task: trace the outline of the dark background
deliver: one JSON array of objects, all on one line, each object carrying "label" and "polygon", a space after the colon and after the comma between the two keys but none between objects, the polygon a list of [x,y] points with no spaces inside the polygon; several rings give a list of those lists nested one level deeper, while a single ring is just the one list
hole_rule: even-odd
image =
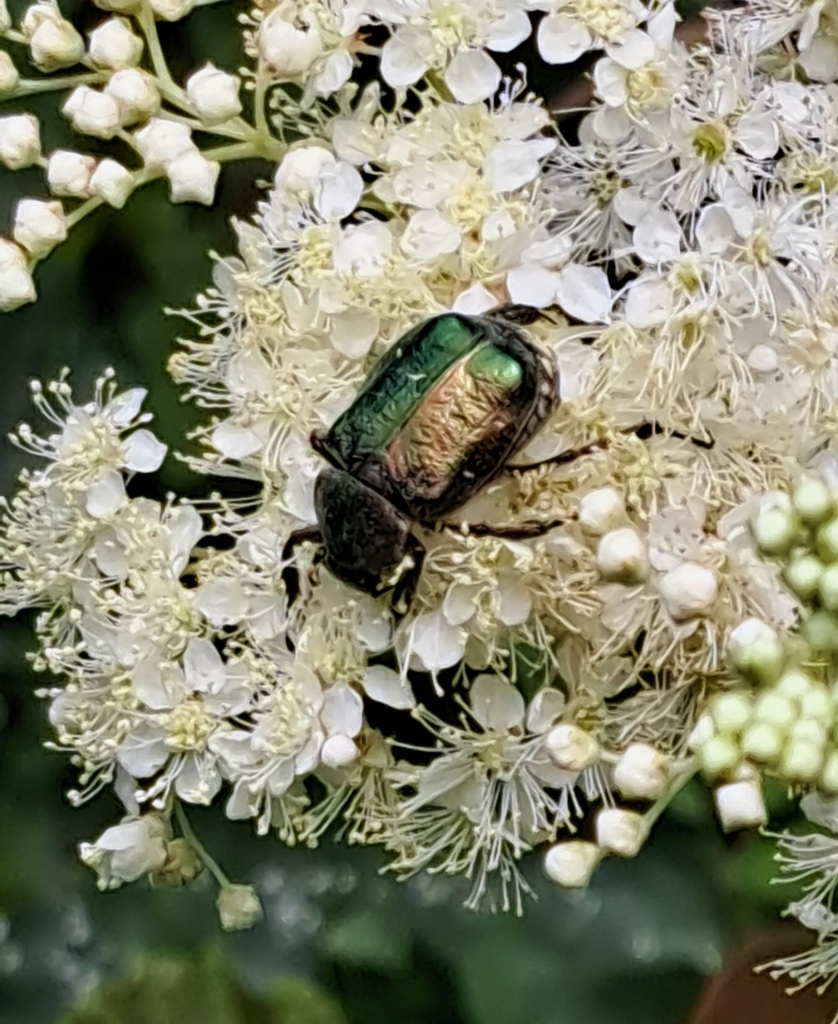
[{"label": "dark background", "polygon": [[[687,1019],[704,985],[754,930],[772,924],[790,894],[767,884],[773,872],[771,841],[751,835],[725,840],[716,828],[709,795],[698,782],[683,793],[635,862],[605,862],[586,893],[563,893],[541,881],[538,855],[526,866],[542,897],[522,918],[467,913],[458,906],[466,891],[456,882],[422,877],[402,886],[379,874],[380,855],[327,842],[317,851],[284,849],[274,838],[256,839],[246,824],[226,822],[219,807],[192,813],[193,825],[233,878],[256,883],[267,917],[250,933],[226,936],[219,932],[207,878],[185,890],[153,889],[142,883],[101,895],[92,874],[76,862],[75,847],[118,820],[120,808],[109,794],[73,811],[62,796],[73,780],[65,757],[42,749],[48,734],[44,707],[33,693],[45,680],[30,673],[24,652],[33,646],[30,617],[0,622],[0,1024],[168,1024],[472,1024],[679,1024]],[[32,418],[26,382],[33,377],[48,379],[69,364],[79,400],[87,400],[95,375],[113,365],[123,386],[146,385],[158,433],[174,449],[185,450],[184,435],[200,414],[182,403],[164,367],[184,324],[162,310],[188,306],[211,276],[210,250],[231,253],[235,244],[228,218],[252,214],[270,166],[254,163],[224,167],[215,207],[170,206],[162,182],[145,189],[121,212],[98,210],[37,270],[38,304],[0,318],[0,431]],[[234,6],[202,8],[183,22],[160,28],[177,79],[211,58],[222,68],[241,64]],[[0,106],[0,114],[27,109],[42,117],[45,152],[74,142],[51,95]],[[6,232],[19,196],[46,194],[40,170],[9,173],[0,168],[0,233]],[[156,485],[157,493],[203,494],[207,484],[169,457]],[[0,490],[8,494],[25,459],[7,442],[0,450]],[[63,6],[80,27],[92,27],[105,16],[94,8]],[[559,83],[555,70],[542,70],[535,80],[547,93]],[[778,823],[789,819],[789,806],[781,794],[772,801]]]}]

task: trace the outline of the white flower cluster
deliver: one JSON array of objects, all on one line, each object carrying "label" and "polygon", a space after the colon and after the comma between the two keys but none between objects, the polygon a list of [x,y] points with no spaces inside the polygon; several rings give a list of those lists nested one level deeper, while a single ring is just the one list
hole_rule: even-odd
[{"label": "white flower cluster", "polygon": [[[251,223],[237,222],[240,255],[217,260],[213,285],[185,315],[196,333],[169,360],[173,376],[208,414],[197,470],[249,482],[251,498],[161,505],[126,491],[126,477],[158,468],[164,449],[138,422],[139,392],[117,397],[105,380],[90,407],[76,407],[63,380],[35,397],[56,432],[42,440],[23,427],[18,439],[50,464],[27,477],[4,515],[2,607],[41,606],[38,664],[64,681],[49,693],[52,725],[81,770],[79,798],[113,783],[129,816],[82,852],[107,887],[148,873],[187,878],[195,845],[182,805],[223,799],[227,816],[312,844],[337,821],[352,841],[381,844],[401,877],[425,869],[470,877],[473,906],[486,894],[518,909],[527,886],[517,867],[524,852],[543,845],[546,873],[562,885],[583,886],[603,855],[636,855],[664,804],[699,768],[712,780],[725,829],[764,823],[760,773],[838,792],[832,662],[838,639],[835,401],[838,396],[838,34],[832,1],[776,0],[708,16],[706,37],[688,48],[669,0],[479,0],[470,4],[391,0],[283,0],[243,18],[245,48],[252,59],[253,126],[242,119],[238,79],[208,64],[179,88],[160,64],[154,19],[183,17],[190,3],[126,3],[84,43],[46,2],[5,36],[25,40],[37,68],[89,64],[63,109],[79,132],[131,142],[143,164],[136,172],[65,150],[42,158],[37,122],[25,113],[0,121],[0,157],[10,168],[42,163],[54,200],[21,202],[12,241],[0,240],[0,304],[11,307],[34,297],[30,267],[67,233],[61,197],[122,203],[141,180],[166,174],[175,200],[211,202],[220,160],[258,152],[277,160],[273,182]],[[352,404],[376,363],[427,317],[445,313],[515,322],[535,352],[557,370],[552,414],[484,489],[442,522],[412,524],[426,554],[413,592],[403,604],[354,589],[328,572],[315,506],[315,483],[325,463],[311,445]],[[563,64],[591,51],[593,95],[586,109],[556,125],[544,105],[495,61],[534,33],[541,58]],[[231,886],[208,859],[222,886],[219,913],[229,927],[259,916],[253,891]],[[235,141],[214,157],[191,141],[196,127]],[[460,395],[452,394],[438,445],[457,437]],[[376,56],[381,79],[358,88],[354,68]]]}]

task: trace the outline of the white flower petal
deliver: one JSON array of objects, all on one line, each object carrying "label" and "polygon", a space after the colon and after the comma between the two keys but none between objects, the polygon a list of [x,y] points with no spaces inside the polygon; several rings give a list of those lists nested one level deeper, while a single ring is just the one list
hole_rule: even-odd
[{"label": "white flower petal", "polygon": [[591,47],[593,41],[591,35],[580,21],[565,15],[553,15],[543,18],[539,25],[537,33],[537,42],[540,55],[548,64],[563,64],[573,62]]},{"label": "white flower petal", "polygon": [[325,167],[321,172],[314,194],[313,206],[324,220],[342,219],[350,215],[355,209],[362,194],[364,185],[362,177],[352,165],[344,161],[339,161],[330,166]]},{"label": "white flower petal", "polygon": [[217,627],[237,624],[246,616],[248,609],[248,600],[243,590],[242,580],[234,578],[218,578],[207,582],[195,591],[197,606],[211,624]]},{"label": "white flower petal", "polygon": [[380,70],[383,78],[387,84],[394,88],[409,86],[421,79],[430,65],[432,45],[429,38],[419,31],[406,27],[398,30],[385,44],[381,52]]},{"label": "white flower petal", "polygon": [[492,188],[500,192],[513,191],[523,187],[538,176],[542,160],[556,149],[557,140],[541,138],[525,142],[513,141],[503,141],[494,146],[487,155],[485,166],[485,175]]},{"label": "white flower petal", "polygon": [[126,498],[124,481],[121,473],[114,470],[106,472],[89,487],[86,497],[85,504],[88,513],[94,518],[104,518],[114,513],[122,505]]},{"label": "white flower petal", "polygon": [[626,297],[625,312],[626,321],[632,326],[641,329],[652,327],[662,324],[673,310],[673,300],[671,287],[666,280],[654,278],[636,280],[631,286]]},{"label": "white flower petal", "polygon": [[459,294],[451,307],[452,311],[471,316],[479,316],[495,308],[500,304],[498,299],[484,285],[477,283]]},{"label": "white flower petal", "polygon": [[175,791],[180,798],[189,803],[201,805],[209,805],[220,790],[222,782],[221,776],[215,765],[204,758],[194,754],[188,754],[185,758],[181,769],[175,781]]},{"label": "white flower petal", "polygon": [[462,630],[449,624],[442,613],[438,611],[417,617],[411,625],[410,650],[420,659],[426,670],[433,673],[440,670],[451,667],[461,661],[465,648],[465,635]]},{"label": "white flower petal", "polygon": [[639,29],[630,29],[622,35],[619,42],[607,44],[605,48],[608,56],[621,66],[627,69],[637,69],[652,60],[655,55],[655,44],[647,33]]},{"label": "white flower petal", "polygon": [[584,323],[607,322],[610,316],[612,301],[612,293],[606,274],[600,269],[571,263],[559,273],[556,291],[556,297],[559,304],[568,314]]},{"label": "white flower petal", "polygon": [[129,774],[138,779],[148,778],[156,773],[167,761],[170,753],[163,730],[150,724],[141,724],[132,730],[117,748],[116,755],[118,762]]},{"label": "white flower petal", "polygon": [[506,732],[513,728],[522,728],[525,712],[525,702],[520,692],[514,686],[495,675],[485,674],[477,676],[472,685],[469,696],[469,702],[476,721],[488,731]]},{"label": "white flower petal", "polygon": [[464,104],[476,103],[488,99],[497,91],[501,80],[501,71],[493,59],[482,50],[459,51],[449,64],[444,76],[446,84],[457,101]]},{"label": "white flower petal", "polygon": [[676,216],[670,211],[658,208],[650,211],[642,217],[636,226],[633,235],[633,242],[636,253],[647,263],[656,264],[677,259],[680,254],[683,240],[683,234]]},{"label": "white flower petal", "polygon": [[146,429],[141,429],[136,431],[123,441],[123,455],[125,468],[132,472],[148,473],[153,472],[160,468],[167,452],[167,445],[159,441],[152,432]]},{"label": "white flower petal", "polygon": [[363,724],[363,701],[361,697],[353,688],[346,684],[340,683],[326,690],[324,695],[320,718],[329,735],[334,735],[340,733],[350,737],[357,736]]},{"label": "white flower petal", "polygon": [[487,49],[497,52],[507,52],[511,51],[530,36],[532,29],[530,20],[526,12],[519,8],[511,8],[502,11],[500,17],[493,21],[489,29],[489,34],[485,44]]},{"label": "white flower petal", "polygon": [[363,682],[365,692],[371,699],[397,709],[409,709],[415,706],[415,699],[408,680],[393,670],[381,665],[367,667]]},{"label": "white flower petal", "polygon": [[210,693],[216,692],[224,686],[226,679],[225,666],[218,651],[213,644],[206,640],[198,638],[194,638],[189,641],[183,657],[184,672],[186,680],[194,692]]},{"label": "white flower petal", "polygon": [[508,271],[506,278],[506,285],[510,300],[514,304],[530,306],[536,308],[544,308],[553,304],[556,300],[556,295],[560,275],[537,264],[526,264]]}]

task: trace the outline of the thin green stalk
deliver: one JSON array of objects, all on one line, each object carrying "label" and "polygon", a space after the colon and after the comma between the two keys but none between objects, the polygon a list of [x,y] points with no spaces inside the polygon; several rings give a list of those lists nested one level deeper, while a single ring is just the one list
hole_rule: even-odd
[{"label": "thin green stalk", "polygon": [[674,776],[666,793],[645,813],[644,818],[647,835],[672,801],[678,794],[698,772],[698,765],[696,759],[691,759],[684,763],[680,772]]},{"label": "thin green stalk", "polygon": [[107,76],[99,72],[90,72],[76,75],[61,76],[53,78],[35,79],[21,79],[18,85],[14,91],[0,98],[0,103],[26,96],[74,88],[81,85],[100,83],[106,81]]},{"label": "thin green stalk", "polygon": [[184,839],[189,843],[198,855],[206,867],[214,877],[222,889],[229,888],[231,883],[219,865],[207,851],[193,830],[180,802],[176,801],[174,806],[175,816]]}]

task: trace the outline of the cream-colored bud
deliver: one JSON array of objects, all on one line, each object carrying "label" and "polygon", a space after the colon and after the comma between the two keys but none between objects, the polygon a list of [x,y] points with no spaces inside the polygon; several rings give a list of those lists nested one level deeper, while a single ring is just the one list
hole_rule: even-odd
[{"label": "cream-colored bud", "polygon": [[823,521],[832,511],[832,498],[826,484],[820,477],[810,476],[804,476],[797,485],[792,496],[793,505],[800,518],[809,525],[816,525]]},{"label": "cream-colored bud", "polygon": [[599,745],[595,738],[588,732],[573,724],[563,723],[554,727],[545,737],[545,749],[551,761],[558,767],[564,770],[575,772],[581,771],[595,763],[598,759],[600,751]]},{"label": "cream-colored bud", "polygon": [[802,781],[813,781],[821,771],[824,760],[824,747],[802,740],[796,740],[788,743],[784,749],[779,768],[781,774],[785,778]]},{"label": "cream-colored bud", "polygon": [[718,729],[722,732],[734,733],[740,731],[750,719],[753,708],[751,699],[748,694],[739,692],[732,692],[719,695],[712,701],[711,708],[712,715]]},{"label": "cream-colored bud", "polygon": [[655,800],[666,791],[669,781],[670,759],[667,755],[644,743],[636,743],[629,746],[623,753],[614,769],[614,784],[627,799],[636,799]]},{"label": "cream-colored bud", "polygon": [[642,582],[648,574],[648,554],[645,540],[634,528],[624,527],[609,532],[602,537],[599,543],[596,559],[598,568],[603,577],[607,579],[631,584]]},{"label": "cream-colored bud", "polygon": [[[160,109],[160,96],[155,79],[150,74],[135,68],[126,68],[113,74],[105,88],[105,93],[114,99],[118,108],[122,125],[130,125],[150,118]],[[177,127],[187,129],[185,125],[177,125]]]},{"label": "cream-colored bud", "polygon": [[254,888],[246,885],[226,885],[221,888],[216,903],[222,929],[228,931],[248,929],[259,921],[263,915],[261,903]]},{"label": "cream-colored bud", "polygon": [[598,846],[589,842],[572,840],[553,844],[546,853],[544,860],[544,872],[551,881],[565,888],[582,888],[587,885],[602,855]]},{"label": "cream-colored bud", "polygon": [[816,540],[818,554],[825,563],[830,563],[838,561],[838,517],[830,520],[820,527],[817,533]]},{"label": "cream-colored bud", "polygon": [[773,682],[780,675],[785,659],[785,651],[775,631],[760,619],[752,618],[744,621],[734,628],[728,637],[727,650],[728,657],[733,667],[763,683]]},{"label": "cream-colored bud", "polygon": [[831,612],[838,611],[838,563],[826,567],[821,574],[819,582],[818,591],[820,601],[824,608]]},{"label": "cream-colored bud", "polygon": [[783,731],[787,730],[798,717],[798,711],[792,700],[776,689],[761,694],[757,700],[754,710],[754,719],[766,723]]},{"label": "cream-colored bud", "polygon": [[12,26],[12,20],[7,5],[6,0],[0,0],[0,33],[6,33]]},{"label": "cream-colored bud", "polygon": [[5,51],[0,51],[0,96],[5,96],[13,92],[17,87],[19,83],[20,77],[19,73],[10,55]]},{"label": "cream-colored bud", "polygon": [[91,196],[90,187],[91,178],[96,167],[96,159],[90,156],[67,150],[56,150],[49,158],[47,170],[47,179],[50,190],[55,196],[85,198]]},{"label": "cream-colored bud", "polygon": [[822,788],[828,792],[833,794],[838,793],[838,751],[832,751],[827,757],[823,766],[820,777],[819,782]]},{"label": "cream-colored bud", "polygon": [[67,225],[61,202],[46,202],[34,199],[23,199],[17,205],[15,213],[13,236],[16,241],[33,255],[40,258],[45,255],[57,244],[64,241],[67,235]]},{"label": "cream-colored bud", "polygon": [[602,487],[589,492],[582,497],[579,507],[579,523],[585,531],[595,536],[600,536],[612,529],[625,517],[625,504],[622,494],[614,487]]},{"label": "cream-colored bud", "polygon": [[299,29],[287,19],[285,7],[281,5],[272,10],[263,18],[259,31],[259,47],[261,56],[268,70],[278,77],[285,78],[296,78],[305,74],[321,54],[323,46],[320,33],[315,23]]},{"label": "cream-colored bud", "polygon": [[91,179],[90,185],[92,193],[102,199],[114,208],[122,208],[135,187],[135,175],[115,160],[107,158],[100,162]]},{"label": "cream-colored bud", "polygon": [[135,133],[134,140],[147,168],[151,170],[165,170],[171,162],[186,152],[197,152],[188,127],[180,123],[159,118],[153,118],[140,130]]},{"label": "cream-colored bud", "polygon": [[811,719],[820,723],[827,729],[831,727],[835,719],[835,706],[832,698],[825,686],[816,685],[808,693],[804,695],[800,701],[801,716],[805,719]]},{"label": "cream-colored bud", "polygon": [[814,747],[824,748],[827,740],[828,731],[823,723],[814,719],[800,717],[792,724],[789,730],[789,738],[791,742],[807,743]]},{"label": "cream-colored bud", "polygon": [[826,651],[838,651],[838,621],[834,615],[827,610],[819,609],[805,619],[803,625],[803,634],[811,646],[817,650]]},{"label": "cream-colored bud", "polygon": [[748,757],[760,762],[773,762],[779,757],[782,751],[785,738],[782,732],[776,727],[765,722],[756,721],[744,730],[741,740],[741,750],[744,756]]},{"label": "cream-colored bud", "polygon": [[36,293],[34,283],[28,268],[25,254],[17,245],[4,238],[0,238],[0,311],[8,312],[36,299]]},{"label": "cream-colored bud", "polygon": [[790,668],[781,675],[774,688],[774,692],[783,696],[792,701],[802,701],[808,692],[815,686],[815,682],[810,675],[802,670]]},{"label": "cream-colored bud", "polygon": [[[56,7],[48,3],[34,5],[38,10],[37,15],[31,7],[24,16],[23,26],[29,42],[31,60],[40,71],[48,72],[77,64],[84,56],[84,41],[71,22],[63,18]],[[31,33],[26,32],[27,18],[30,25],[37,25]]]},{"label": "cream-colored bud", "polygon": [[781,502],[776,496],[765,502],[752,523],[754,538],[760,550],[766,555],[781,555],[788,553],[798,534],[798,521],[790,502]]},{"label": "cream-colored bud", "polygon": [[698,760],[703,771],[712,776],[731,771],[740,759],[740,750],[738,744],[728,736],[716,735],[706,741],[697,751]]},{"label": "cream-colored bud", "polygon": [[170,183],[170,197],[172,202],[195,202],[210,206],[214,200],[216,184],[220,170],[220,163],[213,161],[208,161],[197,149],[187,151],[176,158],[168,165],[166,172]]},{"label": "cream-colored bud", "polygon": [[746,828],[757,828],[767,823],[767,813],[760,785],[755,781],[742,781],[719,786],[715,793],[716,805],[719,819],[724,831],[728,832]]},{"label": "cream-colored bud", "polygon": [[126,14],[127,13],[133,13],[141,6],[141,0],[94,0],[95,5],[99,8],[103,10]]},{"label": "cream-colored bud", "polygon": [[114,71],[131,67],[139,61],[143,50],[143,43],[140,37],[132,31],[130,23],[123,17],[112,17],[101,24],[89,34],[88,56],[94,65],[101,68]]},{"label": "cream-colored bud", "polygon": [[606,852],[626,857],[636,856],[646,839],[647,831],[643,816],[633,811],[605,807],[598,812],[596,820],[596,836],[599,847]]},{"label": "cream-colored bud", "polygon": [[356,761],[360,752],[354,741],[348,736],[341,734],[336,734],[326,739],[321,750],[321,760],[325,766],[333,768],[340,768],[348,766]]},{"label": "cream-colored bud", "polygon": [[180,20],[188,15],[192,11],[195,6],[196,0],[150,0],[150,5],[156,17],[159,19],[171,22]]},{"label": "cream-colored bud", "polygon": [[238,77],[219,70],[212,63],[209,63],[189,77],[186,86],[187,97],[194,107],[203,123],[209,125],[219,124],[238,115],[242,109],[239,93],[241,83]]},{"label": "cream-colored bud", "polygon": [[817,594],[821,577],[825,568],[824,564],[815,556],[807,553],[796,557],[786,566],[784,573],[786,580],[793,591],[804,601],[809,601]]},{"label": "cream-colored bud", "polygon": [[118,106],[115,100],[108,93],[99,92],[83,84],[76,88],[65,103],[61,111],[71,122],[74,128],[80,133],[107,139],[112,137],[120,127],[121,120]]},{"label": "cream-colored bud", "polygon": [[691,751],[695,752],[716,733],[716,727],[713,717],[709,712],[705,712],[699,718],[691,732],[688,739],[688,747]]},{"label": "cream-colored bud", "polygon": [[667,611],[676,622],[685,621],[698,616],[709,615],[712,611],[718,596],[718,585],[715,573],[709,568],[694,563],[686,562],[664,574],[660,581],[660,594]]},{"label": "cream-colored bud", "polygon": [[0,162],[13,171],[30,166],[39,159],[41,152],[39,122],[33,115],[23,114],[9,116],[0,118]]}]

